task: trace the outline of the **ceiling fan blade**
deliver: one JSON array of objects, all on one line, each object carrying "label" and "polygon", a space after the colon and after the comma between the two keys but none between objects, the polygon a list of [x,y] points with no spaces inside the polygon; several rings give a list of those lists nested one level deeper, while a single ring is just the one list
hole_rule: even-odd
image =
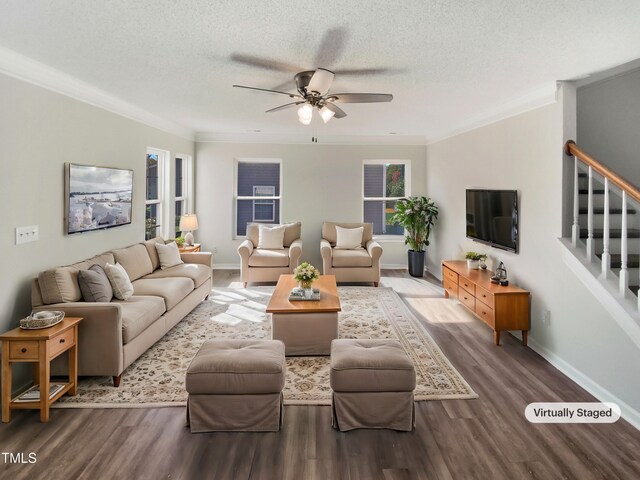
[{"label": "ceiling fan blade", "polygon": [[316,92],[322,96],[326,94],[331,86],[334,77],[334,73],[330,71],[323,68],[318,68],[315,72],[311,78],[307,87],[307,92]]},{"label": "ceiling fan blade", "polygon": [[393,94],[363,93],[338,93],[334,94],[332,93],[327,99],[340,103],[366,103],[389,102],[393,100]]},{"label": "ceiling fan blade", "polygon": [[369,75],[392,74],[398,74],[406,72],[406,69],[386,68],[381,67],[379,68],[364,68],[344,69],[340,69],[334,70],[334,73],[340,76],[354,76]]},{"label": "ceiling fan blade", "polygon": [[291,98],[302,98],[300,95],[291,93],[274,90],[265,89],[256,87],[245,86],[241,85],[233,85],[233,87],[237,88],[241,88],[260,91],[265,91],[263,92],[282,94],[289,96]]},{"label": "ceiling fan blade", "polygon": [[327,109],[335,113],[334,117],[340,119],[338,118],[343,118],[347,116],[347,115],[344,111],[334,104],[330,102],[326,102],[324,105]]},{"label": "ceiling fan blade", "polygon": [[272,59],[262,58],[256,56],[244,54],[238,54],[234,53],[229,57],[232,61],[254,67],[256,67],[268,70],[295,73],[301,70],[299,67],[288,63]]},{"label": "ceiling fan blade", "polygon": [[267,110],[265,113],[270,113],[282,110],[296,106],[305,103],[304,101],[300,101],[296,102],[293,102],[286,104]]},{"label": "ceiling fan blade", "polygon": [[322,65],[330,67],[336,64],[343,52],[348,38],[348,33],[346,28],[344,26],[332,28],[326,31],[323,36],[314,59],[314,64],[318,66]]}]

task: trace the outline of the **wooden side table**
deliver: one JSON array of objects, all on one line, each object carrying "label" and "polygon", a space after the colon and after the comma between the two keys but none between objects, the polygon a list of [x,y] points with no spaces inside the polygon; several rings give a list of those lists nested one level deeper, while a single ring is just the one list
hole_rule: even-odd
[{"label": "wooden side table", "polygon": [[179,247],[179,252],[181,253],[200,252],[201,250],[201,244],[197,243],[191,246],[185,245],[181,247]]},{"label": "wooden side table", "polygon": [[[51,327],[34,330],[27,330],[16,328],[1,335],[2,347],[2,383],[1,387],[2,413],[2,423],[10,422],[10,413],[12,409],[40,409],[40,422],[48,422],[50,405],[66,393],[77,395],[77,359],[78,325],[83,317],[65,317],[63,321]],[[11,399],[12,379],[12,363],[27,362],[34,363],[34,383],[40,386],[40,401],[18,402]],[[68,350],[69,380],[59,392],[50,399],[48,394],[50,386],[50,361]]]}]

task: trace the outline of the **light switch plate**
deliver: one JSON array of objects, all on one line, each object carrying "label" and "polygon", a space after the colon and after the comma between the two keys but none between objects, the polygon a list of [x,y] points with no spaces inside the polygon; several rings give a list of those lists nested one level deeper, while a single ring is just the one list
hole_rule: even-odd
[{"label": "light switch plate", "polygon": [[16,237],[15,240],[16,245],[32,242],[39,240],[39,225],[31,225],[29,226],[16,227],[15,232]]}]

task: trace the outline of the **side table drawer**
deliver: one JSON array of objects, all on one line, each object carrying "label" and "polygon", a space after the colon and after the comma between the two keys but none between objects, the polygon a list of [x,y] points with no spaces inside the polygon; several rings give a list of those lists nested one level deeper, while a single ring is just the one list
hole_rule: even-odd
[{"label": "side table drawer", "polygon": [[74,339],[74,328],[71,328],[48,340],[49,352],[49,358],[54,358],[57,354],[73,345]]},{"label": "side table drawer", "polygon": [[443,267],[443,278],[447,278],[457,284],[458,282],[458,274],[446,267]]},{"label": "side table drawer", "polygon": [[475,297],[472,295],[467,291],[461,288],[458,291],[458,297],[459,301],[472,311],[475,311]]},{"label": "side table drawer", "polygon": [[39,346],[38,341],[11,341],[9,344],[9,354],[10,360],[38,360],[39,356]]},{"label": "side table drawer", "polygon": [[494,309],[494,295],[485,289],[481,287],[476,285],[476,290],[475,295],[478,300],[486,305],[490,308]]},{"label": "side table drawer", "polygon": [[458,295],[458,285],[447,277],[446,276],[443,280],[443,285],[444,289],[448,292],[450,296],[457,297]]},{"label": "side table drawer", "polygon": [[475,308],[475,313],[486,323],[493,328],[495,328],[495,321],[494,310],[483,303],[477,300]]},{"label": "side table drawer", "polygon": [[460,287],[464,289],[468,292],[473,296],[475,296],[475,291],[476,285],[468,279],[461,275],[460,274],[458,283]]}]

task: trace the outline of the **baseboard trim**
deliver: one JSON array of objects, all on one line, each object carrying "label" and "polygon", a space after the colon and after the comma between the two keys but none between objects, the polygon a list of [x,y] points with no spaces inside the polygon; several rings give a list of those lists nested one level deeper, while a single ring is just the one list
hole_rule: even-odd
[{"label": "baseboard trim", "polygon": [[391,269],[396,270],[398,269],[407,270],[407,267],[408,268],[406,264],[381,264],[380,268],[383,269]]},{"label": "baseboard trim", "polygon": [[225,263],[221,263],[219,264],[214,264],[212,268],[214,269],[212,270],[240,270],[240,266],[239,264]]},{"label": "baseboard trim", "polygon": [[563,359],[537,342],[529,335],[528,342],[528,346],[533,350],[544,358],[557,369],[602,402],[615,402],[620,408],[622,413],[622,417],[635,428],[640,430],[640,412],[633,408],[586,375],[571,365]]}]

